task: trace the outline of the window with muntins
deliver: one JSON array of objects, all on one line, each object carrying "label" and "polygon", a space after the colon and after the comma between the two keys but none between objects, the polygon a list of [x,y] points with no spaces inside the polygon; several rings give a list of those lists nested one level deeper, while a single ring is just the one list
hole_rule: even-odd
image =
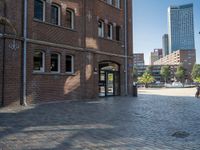
[{"label": "window with muntins", "polygon": [[66,71],[65,69],[66,73],[73,73],[74,71],[74,60],[73,56],[69,55],[66,55]]},{"label": "window with muntins", "polygon": [[98,22],[98,36],[100,37],[104,37],[104,22],[100,20]]},{"label": "window with muntins", "polygon": [[44,52],[39,51],[35,51],[34,54],[33,63],[34,67],[33,65],[33,70],[37,72],[44,72],[44,63],[45,57],[44,59],[45,55]]},{"label": "window with muntins", "polygon": [[75,14],[74,16],[74,11],[70,9],[67,9],[66,12],[66,16],[67,28],[74,29],[74,18]]},{"label": "window with muntins", "polygon": [[60,55],[58,54],[51,54],[51,72],[60,72]]},{"label": "window with muntins", "polygon": [[42,0],[35,0],[34,3],[34,18],[39,20],[44,21],[45,19],[45,2]]},{"label": "window with muntins", "polygon": [[60,25],[60,7],[56,5],[51,5],[51,23],[56,25]]}]

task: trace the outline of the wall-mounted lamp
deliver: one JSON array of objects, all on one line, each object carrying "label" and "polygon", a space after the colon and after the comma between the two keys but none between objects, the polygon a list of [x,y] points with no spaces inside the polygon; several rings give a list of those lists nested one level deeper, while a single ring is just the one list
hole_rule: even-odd
[{"label": "wall-mounted lamp", "polygon": [[93,70],[94,72],[94,74],[98,74],[98,70],[95,66]]}]

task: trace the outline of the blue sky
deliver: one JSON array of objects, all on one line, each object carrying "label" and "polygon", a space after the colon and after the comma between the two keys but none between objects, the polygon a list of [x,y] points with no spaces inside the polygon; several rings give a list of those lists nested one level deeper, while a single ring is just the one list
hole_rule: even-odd
[{"label": "blue sky", "polygon": [[163,34],[168,33],[167,20],[167,8],[171,5],[180,5],[184,4],[193,3],[194,7],[194,21],[195,39],[195,43],[197,58],[197,63],[199,63],[200,65],[200,33],[199,35],[200,27],[200,0],[133,0],[133,43],[134,53],[138,53],[140,52],[145,54],[145,64],[149,64],[150,54],[151,50],[152,52],[154,48],[162,48],[162,38]]}]

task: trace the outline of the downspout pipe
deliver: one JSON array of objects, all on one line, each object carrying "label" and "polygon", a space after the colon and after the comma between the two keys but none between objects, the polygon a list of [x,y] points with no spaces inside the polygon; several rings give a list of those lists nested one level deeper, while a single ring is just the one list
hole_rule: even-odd
[{"label": "downspout pipe", "polygon": [[[4,35],[3,40],[3,50],[2,54],[3,52],[2,57],[2,95],[1,106],[4,106],[4,102],[5,96],[4,92],[5,90],[4,91],[5,87],[5,51],[6,45],[5,47],[6,43],[6,40]],[[5,34],[5,26],[5,24],[3,28],[4,28],[3,30],[3,34]]]},{"label": "downspout pipe", "polygon": [[125,31],[124,36],[124,48],[125,62],[124,61],[125,69],[125,94],[127,97],[128,93],[128,55],[127,57],[128,53],[128,49],[127,36],[127,31],[128,33],[127,26],[127,0],[124,0],[124,33]]},{"label": "downspout pipe", "polygon": [[[6,43],[6,40],[4,35],[6,30],[5,25],[5,23],[3,27],[3,32],[2,37],[3,35],[3,50],[2,54],[3,52],[2,57],[2,95],[1,106],[4,106],[4,102],[5,96],[4,92],[5,84],[5,51],[6,45],[5,47]],[[3,1],[4,5],[3,8],[4,6],[4,17],[6,17],[7,16],[6,11],[6,5],[5,1]]]},{"label": "downspout pipe", "polygon": [[27,68],[26,70],[27,66],[26,64],[27,62],[27,15],[28,11],[27,13],[28,7],[27,9],[28,5],[27,0],[24,0],[24,12],[23,21],[24,19],[23,26],[23,35],[24,39],[23,44],[23,66],[22,64],[23,68],[23,79],[22,83],[23,89],[23,96],[21,101],[20,102],[21,105],[27,106],[27,87],[26,89],[27,81],[26,83],[27,79]]}]

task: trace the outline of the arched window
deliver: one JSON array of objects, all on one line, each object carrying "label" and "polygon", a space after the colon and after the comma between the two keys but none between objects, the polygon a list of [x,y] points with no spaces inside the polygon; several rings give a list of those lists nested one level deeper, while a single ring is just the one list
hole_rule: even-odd
[{"label": "arched window", "polygon": [[42,21],[45,21],[45,1],[43,0],[35,0],[34,3],[34,18]]},{"label": "arched window", "polygon": [[51,56],[51,72],[59,73],[60,71],[60,54],[54,53],[52,53]]},{"label": "arched window", "polygon": [[66,12],[66,16],[67,28],[74,29],[74,25],[75,15],[74,11],[70,9],[67,9]]},{"label": "arched window", "polygon": [[35,50],[37,51],[34,51],[33,66],[34,73],[35,72],[44,72],[45,68],[44,70],[45,62],[45,53],[41,51]]},{"label": "arched window", "polygon": [[104,37],[104,22],[101,20],[99,20],[98,23],[98,36],[100,37]]},{"label": "arched window", "polygon": [[52,4],[51,7],[51,23],[56,25],[60,25],[60,19],[61,21],[60,16],[61,16],[60,13],[60,6],[56,5],[57,4]]}]

